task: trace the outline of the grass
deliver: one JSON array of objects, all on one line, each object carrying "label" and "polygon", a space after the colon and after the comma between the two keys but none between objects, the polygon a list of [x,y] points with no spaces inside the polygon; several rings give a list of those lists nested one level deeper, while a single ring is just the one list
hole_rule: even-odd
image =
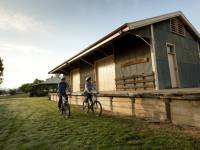
[{"label": "grass", "polygon": [[11,95],[1,96],[0,94],[0,99],[4,99],[15,98],[19,98],[28,97],[30,95],[23,93],[19,94]]},{"label": "grass", "polygon": [[70,119],[64,120],[57,111],[55,102],[49,101],[45,98],[14,98],[10,99],[0,99],[0,148],[1,150],[5,149],[10,150],[18,149],[22,150],[31,149],[35,150],[36,149],[40,150],[46,149],[50,150],[65,149],[121,149],[177,149],[185,150],[190,149],[200,149],[200,139],[192,137],[192,136],[182,132],[179,128],[169,125],[164,127],[136,119],[117,118],[112,116],[104,115],[101,117],[96,117],[91,114],[84,114],[80,108],[75,106],[71,106],[72,115]]}]

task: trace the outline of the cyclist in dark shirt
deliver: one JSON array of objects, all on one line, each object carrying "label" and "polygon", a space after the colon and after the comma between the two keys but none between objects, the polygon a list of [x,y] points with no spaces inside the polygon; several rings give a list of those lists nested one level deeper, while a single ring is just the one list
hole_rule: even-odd
[{"label": "cyclist in dark shirt", "polygon": [[59,110],[61,107],[62,101],[62,97],[63,95],[66,99],[67,101],[68,99],[68,95],[67,97],[66,91],[70,92],[69,85],[65,80],[65,77],[63,77],[62,76],[61,81],[58,85],[58,94],[59,98],[58,105]]}]

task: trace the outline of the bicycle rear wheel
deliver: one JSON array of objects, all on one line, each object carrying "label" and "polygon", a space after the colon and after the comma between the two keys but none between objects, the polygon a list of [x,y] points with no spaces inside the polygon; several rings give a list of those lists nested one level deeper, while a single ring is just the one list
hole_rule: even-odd
[{"label": "bicycle rear wheel", "polygon": [[95,113],[96,116],[101,116],[102,112],[102,107],[100,102],[98,101],[94,101],[93,106],[92,108],[94,113]]},{"label": "bicycle rear wheel", "polygon": [[86,113],[90,112],[89,111],[89,103],[85,102],[87,101],[85,99],[83,102],[83,111]]},{"label": "bicycle rear wheel", "polygon": [[62,108],[62,114],[65,119],[69,118],[70,116],[70,105],[69,104],[65,104]]}]

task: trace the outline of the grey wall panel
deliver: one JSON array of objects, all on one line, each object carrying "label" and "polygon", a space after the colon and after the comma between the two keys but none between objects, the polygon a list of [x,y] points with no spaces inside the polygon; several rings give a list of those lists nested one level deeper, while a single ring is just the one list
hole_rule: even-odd
[{"label": "grey wall panel", "polygon": [[135,30],[130,31],[134,34],[137,34],[143,37],[150,38],[151,38],[151,35],[150,26],[146,26],[146,27],[139,28]]},{"label": "grey wall panel", "polygon": [[157,59],[157,65],[158,75],[159,85],[161,89],[168,88],[172,87],[171,86],[171,83],[169,73],[168,61],[159,59]]},{"label": "grey wall panel", "polygon": [[154,24],[154,30],[155,42],[156,54],[158,73],[159,83],[161,88],[169,88],[169,85],[171,85],[169,70],[167,54],[167,50],[166,43],[170,43],[175,45],[176,56],[178,65],[179,76],[180,80],[181,87],[192,87],[199,86],[200,70],[200,59],[198,56],[198,49],[196,40],[186,29],[186,33],[185,36],[183,36],[170,32],[170,22],[169,20]]},{"label": "grey wall panel", "polygon": [[181,84],[182,87],[193,87],[200,86],[200,78],[199,74],[200,70],[199,64],[195,64],[181,63],[182,64],[177,64],[179,65],[179,69],[180,79],[182,81]]}]

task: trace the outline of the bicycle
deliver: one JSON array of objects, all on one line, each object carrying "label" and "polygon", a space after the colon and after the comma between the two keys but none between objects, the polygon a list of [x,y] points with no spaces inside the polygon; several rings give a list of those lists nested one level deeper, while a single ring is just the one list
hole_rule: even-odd
[{"label": "bicycle", "polygon": [[61,110],[61,115],[63,115],[64,119],[66,119],[70,117],[70,106],[68,102],[68,100],[65,100],[67,99],[63,96],[62,95],[62,100],[61,107],[60,112]]},{"label": "bicycle", "polygon": [[102,112],[102,107],[101,103],[97,100],[97,94],[96,93],[92,93],[92,100],[90,100],[86,101],[86,96],[85,99],[83,102],[83,109],[87,114],[90,110],[95,114],[97,115],[95,116],[101,116]]}]

